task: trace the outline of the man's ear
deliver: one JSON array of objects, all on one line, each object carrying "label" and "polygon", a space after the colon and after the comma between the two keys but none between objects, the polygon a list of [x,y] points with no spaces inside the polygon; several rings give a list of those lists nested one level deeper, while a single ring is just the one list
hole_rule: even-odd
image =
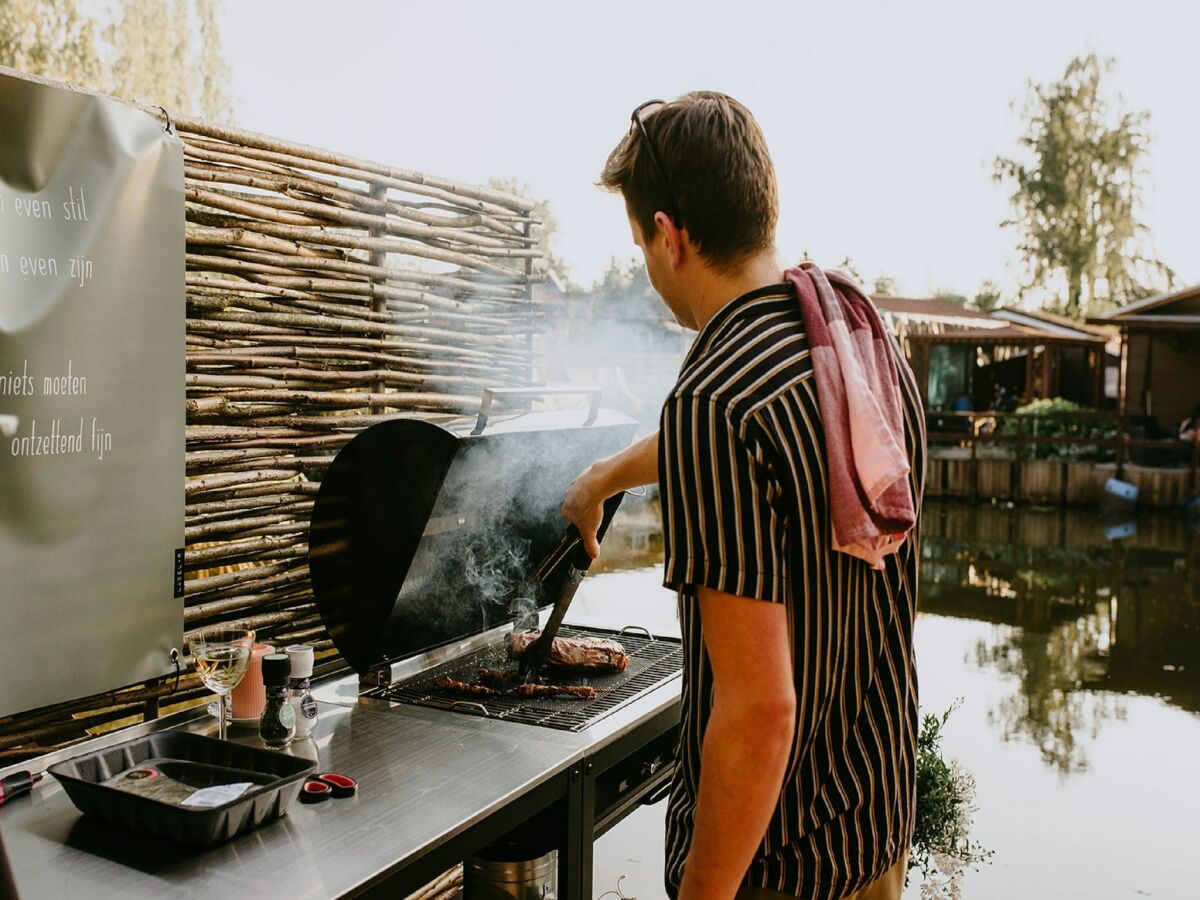
[{"label": "man's ear", "polygon": [[665,240],[670,264],[673,269],[679,268],[684,261],[688,252],[686,230],[676,228],[669,215],[662,211],[657,211],[655,215],[656,235],[658,239]]}]

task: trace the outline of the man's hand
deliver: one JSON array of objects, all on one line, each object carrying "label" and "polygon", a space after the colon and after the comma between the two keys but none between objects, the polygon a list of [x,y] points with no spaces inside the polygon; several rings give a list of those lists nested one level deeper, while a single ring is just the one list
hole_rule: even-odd
[{"label": "man's hand", "polygon": [[786,605],[727,594],[701,587],[697,590],[704,641],[712,668],[714,685],[713,704],[701,751],[701,777],[691,846],[678,900],[729,900],[733,898],[765,834],[778,802],[796,728],[796,705],[791,642],[788,630]]},{"label": "man's hand", "polygon": [[581,534],[586,552],[594,559],[598,556],[600,549],[597,534],[603,519],[603,503],[611,494],[605,494],[601,479],[594,465],[576,478],[567,491],[561,509],[563,518],[575,526]]},{"label": "man's hand", "polygon": [[658,477],[658,431],[616,454],[593,464],[573,482],[567,491],[561,509],[562,516],[568,522],[575,525],[582,535],[586,552],[594,559],[599,555],[600,549],[597,533],[603,519],[603,502],[619,492],[656,482]]}]

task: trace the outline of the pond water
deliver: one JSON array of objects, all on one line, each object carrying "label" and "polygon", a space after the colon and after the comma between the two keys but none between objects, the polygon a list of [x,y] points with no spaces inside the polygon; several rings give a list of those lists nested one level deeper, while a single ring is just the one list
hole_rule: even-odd
[{"label": "pond water", "polygon": [[[944,750],[974,776],[978,792],[972,837],[994,852],[992,862],[964,875],[962,898],[1183,898],[1200,896],[1200,535],[1178,516],[1107,519],[1090,511],[930,505],[925,510],[916,644],[923,712],[939,713],[960,699],[945,731]],[[646,500],[625,508],[571,611],[578,620],[616,618],[662,631],[677,627],[674,596],[661,588],[661,535],[655,506]],[[625,897],[661,898],[663,804],[640,811],[596,844],[595,895],[614,887],[622,874]],[[906,900],[922,896],[915,882],[905,893]]]}]

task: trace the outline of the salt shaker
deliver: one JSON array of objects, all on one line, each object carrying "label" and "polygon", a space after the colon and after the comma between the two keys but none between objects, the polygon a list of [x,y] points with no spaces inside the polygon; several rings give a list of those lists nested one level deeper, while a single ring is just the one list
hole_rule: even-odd
[{"label": "salt shaker", "polygon": [[309,689],[314,663],[314,651],[310,645],[294,645],[286,647],[286,652],[291,662],[291,671],[289,685],[291,697],[290,702],[295,712],[295,736],[299,738],[308,736],[315,724],[317,713],[317,704]]},{"label": "salt shaker", "polygon": [[266,704],[260,720],[259,736],[268,747],[286,747],[294,737],[296,722],[295,712],[289,701],[288,681],[290,673],[290,662],[287,654],[271,654],[264,657],[262,663],[262,675],[266,693]]}]

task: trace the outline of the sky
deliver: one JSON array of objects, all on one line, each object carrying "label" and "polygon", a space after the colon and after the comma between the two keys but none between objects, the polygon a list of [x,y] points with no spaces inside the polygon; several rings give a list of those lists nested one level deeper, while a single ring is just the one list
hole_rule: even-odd
[{"label": "sky", "polygon": [[1023,278],[1014,233],[998,226],[1009,213],[1008,189],[991,178],[995,155],[1015,153],[1022,124],[1013,103],[1025,97],[1027,82],[1057,79],[1073,56],[1094,52],[1117,59],[1108,87],[1130,107],[1151,112],[1152,143],[1143,214],[1156,256],[1175,268],[1183,284],[1200,282],[1200,169],[1194,36],[1200,29],[1200,3],[1156,0],[1009,0],[1003,4],[969,0],[823,0],[819,2],[530,2],[323,0],[239,0],[223,6],[222,35],[239,126],[469,183],[512,175],[548,202],[560,226],[555,247],[580,285],[595,281],[613,260],[635,254],[621,201],[593,186],[607,154],[628,127],[631,108],[648,98],[669,98],[694,89],[723,90],[747,104],[762,126],[776,166],[781,198],[778,246],[784,264],[807,254],[828,267],[849,256],[868,283],[886,273],[910,297],[948,290],[970,295],[992,278],[1010,298]]}]

